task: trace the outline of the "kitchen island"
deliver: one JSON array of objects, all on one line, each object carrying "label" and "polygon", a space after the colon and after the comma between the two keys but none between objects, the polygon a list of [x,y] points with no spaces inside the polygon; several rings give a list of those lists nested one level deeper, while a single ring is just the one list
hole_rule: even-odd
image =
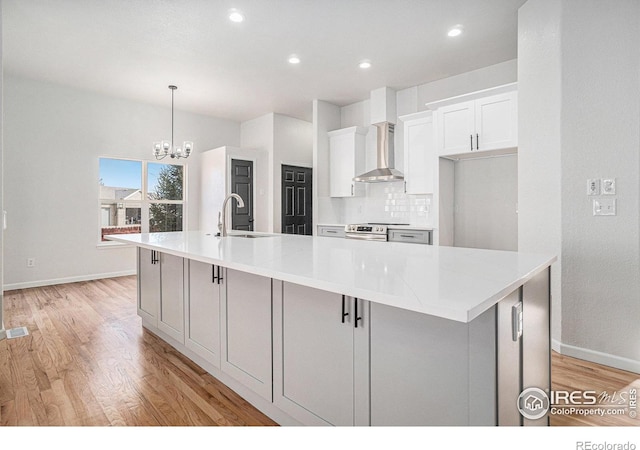
[{"label": "kitchen island", "polygon": [[146,328],[154,332],[281,424],[338,425],[494,425],[547,424],[546,419],[526,420],[517,411],[516,400],[523,387],[550,388],[549,269],[556,257],[510,252],[299,236],[246,233],[219,238],[201,231],[108,236],[113,240],[138,246],[138,311]]}]

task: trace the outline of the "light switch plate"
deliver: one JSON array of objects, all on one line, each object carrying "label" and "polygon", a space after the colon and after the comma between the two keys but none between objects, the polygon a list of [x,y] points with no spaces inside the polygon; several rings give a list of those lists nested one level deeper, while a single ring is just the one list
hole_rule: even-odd
[{"label": "light switch plate", "polygon": [[616,182],[615,178],[603,178],[601,181],[601,186],[602,194],[605,195],[615,195],[616,193]]},{"label": "light switch plate", "polygon": [[601,198],[599,199],[593,199],[593,216],[616,216],[616,198]]},{"label": "light switch plate", "polygon": [[600,179],[588,179],[587,186],[587,195],[589,196],[600,195]]}]

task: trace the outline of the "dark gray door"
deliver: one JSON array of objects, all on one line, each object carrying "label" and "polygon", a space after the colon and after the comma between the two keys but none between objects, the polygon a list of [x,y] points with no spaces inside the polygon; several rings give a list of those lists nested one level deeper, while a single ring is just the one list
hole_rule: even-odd
[{"label": "dark gray door", "polygon": [[254,209],[253,194],[253,162],[249,161],[232,159],[231,164],[231,192],[239,195],[243,199],[245,206],[240,208],[235,200],[229,200],[232,204],[232,230],[254,231],[253,223],[254,221],[253,213]]},{"label": "dark gray door", "polygon": [[312,169],[308,168],[285,165],[282,165],[282,214],[281,212],[282,233],[291,234],[312,235]]}]

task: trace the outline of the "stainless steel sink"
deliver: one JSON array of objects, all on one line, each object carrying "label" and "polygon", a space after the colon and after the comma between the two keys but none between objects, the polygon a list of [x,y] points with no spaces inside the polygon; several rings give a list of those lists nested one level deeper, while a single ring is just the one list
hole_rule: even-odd
[{"label": "stainless steel sink", "polygon": [[273,237],[270,235],[265,235],[247,234],[228,234],[227,237],[232,237],[251,238],[258,238]]}]

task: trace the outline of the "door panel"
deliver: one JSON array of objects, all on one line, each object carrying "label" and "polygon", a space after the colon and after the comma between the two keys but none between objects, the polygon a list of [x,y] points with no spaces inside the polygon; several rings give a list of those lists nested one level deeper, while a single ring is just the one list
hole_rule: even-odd
[{"label": "door panel", "polygon": [[282,342],[283,366],[283,396],[328,423],[335,425],[353,425],[354,417],[354,358],[353,339],[354,328],[351,320],[353,299],[346,300],[349,315],[343,324],[341,319],[342,295],[284,282],[283,289],[282,324],[284,337]]},{"label": "door panel", "polygon": [[253,200],[253,162],[249,161],[232,159],[231,164],[231,192],[239,195],[243,199],[245,206],[240,208],[235,200],[230,200],[232,203],[232,230],[254,231],[253,225],[254,221],[253,213],[254,209]]},{"label": "door panel", "polygon": [[138,283],[139,287],[138,300],[138,314],[145,319],[153,323],[153,325],[157,325],[157,314],[160,301],[160,267],[159,260],[156,262],[156,254],[159,259],[159,252],[142,248],[138,248]]},{"label": "door panel", "polygon": [[513,147],[517,146],[517,100],[516,93],[506,93],[485,98],[476,101],[476,131],[479,141],[477,145],[480,150],[488,150]]},{"label": "door panel", "polygon": [[222,301],[222,358],[221,367],[223,371],[240,381],[246,386],[270,401],[272,400],[272,306],[271,279],[256,275],[229,269],[225,269],[224,282],[225,297]]},{"label": "door panel", "polygon": [[286,165],[282,165],[282,199],[281,232],[287,234],[293,234],[312,235],[312,169]]},{"label": "door panel", "polygon": [[439,112],[439,120],[438,124],[439,130],[439,153],[442,155],[452,154],[471,151],[476,143],[471,140],[475,140],[474,131],[474,102],[466,102],[441,108]]},{"label": "door panel", "polygon": [[193,260],[189,260],[189,291],[186,326],[185,341],[186,346],[200,355],[216,367],[220,368],[220,285],[213,280],[213,271],[217,269],[211,265]]},{"label": "door panel", "polygon": [[158,328],[168,334],[173,338],[182,343],[184,343],[184,259],[173,255],[161,253],[160,260],[161,293],[160,300],[160,314],[158,320]]}]

